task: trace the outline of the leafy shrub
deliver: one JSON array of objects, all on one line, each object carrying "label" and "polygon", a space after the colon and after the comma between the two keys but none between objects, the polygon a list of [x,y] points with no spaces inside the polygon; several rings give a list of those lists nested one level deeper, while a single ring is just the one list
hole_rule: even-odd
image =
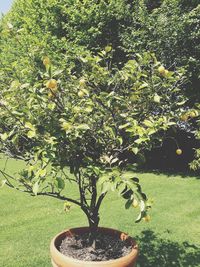
[{"label": "leafy shrub", "polygon": [[183,114],[189,107],[193,108],[194,103],[197,99],[198,95],[197,85],[199,80],[199,64],[198,60],[199,52],[198,40],[199,42],[198,23],[199,7],[196,7],[196,1],[192,1],[187,7],[177,0],[171,1],[124,1],[120,0],[114,1],[111,0],[107,1],[86,1],[74,0],[61,2],[57,0],[46,1],[33,0],[29,1],[19,0],[14,5],[12,10],[6,17],[2,19],[0,43],[1,67],[0,86],[3,91],[6,87],[18,88],[20,83],[27,87],[34,84],[37,78],[39,82],[43,77],[43,71],[42,58],[48,55],[59,73],[59,70],[70,75],[75,71],[80,74],[81,69],[77,55],[83,53],[88,50],[95,54],[101,51],[106,46],[112,46],[112,60],[120,70],[128,60],[135,59],[138,52],[142,53],[147,50],[155,52],[159,59],[171,70],[176,69],[176,66],[185,66],[187,70],[187,90],[182,84],[182,92],[178,91],[173,101],[181,103],[183,98],[181,93],[186,92],[190,99],[181,110]]}]

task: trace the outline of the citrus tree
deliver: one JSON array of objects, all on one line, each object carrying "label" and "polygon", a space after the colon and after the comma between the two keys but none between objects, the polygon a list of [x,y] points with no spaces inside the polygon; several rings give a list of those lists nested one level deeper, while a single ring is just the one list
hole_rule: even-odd
[{"label": "citrus tree", "polygon": [[[79,206],[88,218],[88,222],[91,230],[90,243],[95,247],[95,235],[99,222],[99,211],[102,201],[109,192],[115,191],[126,200],[125,204],[126,208],[139,206],[140,210],[136,223],[142,219],[149,220],[147,213],[151,206],[146,195],[142,191],[138,177],[125,177],[124,172],[129,162],[130,157],[143,157],[143,151],[161,143],[165,132],[170,127],[175,127],[180,118],[181,106],[184,102],[184,98],[180,93],[179,85],[184,81],[180,71],[173,72],[166,70],[152,53],[137,54],[120,65],[113,63],[114,50],[109,44],[105,49],[95,54],[85,50],[60,68],[55,67],[48,56],[41,58],[41,68],[33,66],[35,76],[27,75],[27,79],[11,79],[9,85],[1,88],[0,99],[0,151],[10,157],[25,160],[26,168],[13,178],[5,170],[1,170],[2,184],[33,195],[43,195],[57,198],[65,202],[66,210],[70,209],[70,202]],[[70,186],[69,182],[76,184],[79,191],[79,196],[76,200],[68,197]],[[1,71],[6,77],[7,69],[2,67]],[[66,172],[69,168],[71,175]],[[29,67],[25,67],[28,74]]]}]

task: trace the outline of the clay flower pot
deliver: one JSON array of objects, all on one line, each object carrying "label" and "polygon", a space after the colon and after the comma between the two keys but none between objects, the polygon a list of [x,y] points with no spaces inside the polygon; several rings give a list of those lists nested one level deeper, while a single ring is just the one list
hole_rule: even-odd
[{"label": "clay flower pot", "polygon": [[119,231],[107,228],[98,228],[100,232],[106,233],[120,237],[122,240],[124,236],[125,236],[128,241],[129,241],[132,246],[132,251],[127,255],[117,259],[106,261],[85,261],[79,260],[63,255],[58,249],[63,239],[67,236],[73,236],[74,234],[78,235],[83,233],[88,232],[88,227],[83,227],[79,228],[75,228],[64,231],[60,233],[55,237],[53,239],[50,246],[51,260],[53,267],[135,267],[138,254],[138,247],[134,240],[130,237],[128,235],[128,239],[127,239],[127,235]]}]

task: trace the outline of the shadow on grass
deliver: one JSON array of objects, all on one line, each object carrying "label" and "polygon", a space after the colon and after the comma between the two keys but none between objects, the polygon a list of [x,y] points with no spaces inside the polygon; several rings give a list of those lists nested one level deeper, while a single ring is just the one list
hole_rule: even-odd
[{"label": "shadow on grass", "polygon": [[144,168],[138,168],[137,171],[138,173],[142,173],[146,172],[158,175],[163,175],[173,178],[175,176],[180,176],[182,178],[192,178],[199,179],[200,181],[200,176],[199,172],[189,171],[182,172],[178,171],[170,170],[172,171],[168,170],[162,170],[156,169],[146,168],[142,167]]},{"label": "shadow on grass", "polygon": [[156,235],[153,231],[147,230],[148,231],[143,231],[139,237],[137,237],[138,242],[140,247],[140,255],[139,255],[137,267],[194,267],[200,267],[200,247],[184,242],[181,244],[169,240],[163,239]]}]

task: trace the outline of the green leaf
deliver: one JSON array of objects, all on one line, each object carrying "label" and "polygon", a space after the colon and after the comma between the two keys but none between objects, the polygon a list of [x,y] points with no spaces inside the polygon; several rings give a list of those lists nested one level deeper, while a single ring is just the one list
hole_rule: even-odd
[{"label": "green leaf", "polygon": [[49,103],[47,107],[51,110],[53,111],[55,109],[56,105],[55,103]]},{"label": "green leaf", "polygon": [[109,46],[109,45],[105,47],[105,52],[108,53],[112,50],[112,46]]},{"label": "green leaf", "polygon": [[122,182],[123,183],[120,183],[117,187],[119,197],[120,195],[121,197],[122,192],[126,189],[126,184]]},{"label": "green leaf", "polygon": [[131,179],[133,176],[134,175],[133,172],[127,171],[122,174],[122,179],[127,180]]},{"label": "green leaf", "polygon": [[156,130],[152,128],[153,129],[148,129],[148,135],[151,135],[155,133],[156,131]]},{"label": "green leaf", "polygon": [[102,192],[102,194],[105,193],[111,189],[111,185],[110,182],[106,182],[108,183],[104,183],[102,186],[101,194]]},{"label": "green leaf", "polygon": [[122,197],[125,199],[130,199],[133,194],[133,191],[131,189],[127,189],[127,186],[124,190],[123,192],[122,190]]},{"label": "green leaf", "polygon": [[89,125],[85,124],[81,124],[79,125],[75,128],[82,130],[89,130],[90,129]]},{"label": "green leaf", "polygon": [[30,139],[35,137],[36,136],[36,132],[31,130],[29,131],[28,131],[27,136],[29,139],[30,137]]},{"label": "green leaf", "polygon": [[139,138],[135,140],[136,145],[137,144],[140,144],[147,141],[149,139],[147,138],[146,138],[142,137],[144,138]]},{"label": "green leaf", "polygon": [[80,59],[83,63],[87,63],[88,61],[88,59],[87,58],[79,57]]},{"label": "green leaf", "polygon": [[97,176],[100,174],[100,169],[98,167],[94,167],[92,168],[94,172]]},{"label": "green leaf", "polygon": [[108,175],[106,174],[104,174],[101,176],[100,177],[98,180],[98,184],[101,185],[106,181],[108,180]]},{"label": "green leaf", "polygon": [[30,167],[29,165],[28,172],[28,173],[30,177],[33,171],[34,171],[35,167],[31,165]]},{"label": "green leaf", "polygon": [[60,177],[57,177],[56,180],[56,185],[58,189],[63,190],[65,188],[65,184],[64,180]]},{"label": "green leaf", "polygon": [[141,212],[145,211],[145,206],[146,208],[145,203],[142,199],[140,202],[140,208]]},{"label": "green leaf", "polygon": [[153,127],[155,125],[149,120],[145,119],[143,123],[145,126],[149,127]]},{"label": "green leaf", "polygon": [[27,128],[33,131],[36,131],[35,127],[29,122],[26,122],[25,124],[25,128]]},{"label": "green leaf", "polygon": [[141,221],[141,220],[146,214],[146,206],[144,201],[142,199],[140,202],[140,209],[141,211],[135,222],[137,223]]},{"label": "green leaf", "polygon": [[111,127],[107,126],[106,125],[104,129],[109,132],[112,138],[115,138],[115,134],[116,136],[114,129]]},{"label": "green leaf", "polygon": [[133,147],[135,148],[132,148],[132,152],[136,155],[138,153],[139,149],[137,147]]},{"label": "green leaf", "polygon": [[2,134],[0,136],[2,140],[3,141],[7,140],[8,136],[8,134],[6,133]]},{"label": "green leaf", "polygon": [[85,95],[89,96],[89,91],[87,89],[83,88],[80,90],[82,91],[86,94]]},{"label": "green leaf", "polygon": [[[70,131],[73,127],[73,125],[69,122],[64,121],[61,126],[62,129],[67,132],[71,132]],[[61,118],[60,121],[62,120]]]},{"label": "green leaf", "polygon": [[138,88],[141,89],[145,88],[149,86],[148,83],[145,82]]},{"label": "green leaf", "polygon": [[39,174],[40,177],[44,177],[45,176],[47,172],[46,169],[41,169],[38,174]]},{"label": "green leaf", "polygon": [[38,193],[39,187],[39,181],[37,181],[33,186],[32,190],[35,195],[39,194]]},{"label": "green leaf", "polygon": [[91,106],[89,106],[85,108],[84,111],[88,113],[92,112],[93,111],[93,107]]},{"label": "green leaf", "polygon": [[176,125],[176,123],[171,121],[172,122],[168,122],[167,125],[170,126]]},{"label": "green leaf", "polygon": [[157,94],[155,94],[153,98],[153,101],[156,103],[160,103],[160,101],[161,97]]},{"label": "green leaf", "polygon": [[134,201],[130,199],[129,198],[125,204],[125,208],[128,209],[130,208],[133,202]]},{"label": "green leaf", "polygon": [[179,105],[177,106],[181,106],[184,105],[187,101],[188,100],[184,100],[175,104]]},{"label": "green leaf", "polygon": [[124,144],[123,143],[123,138],[122,137],[118,137],[117,140],[118,140],[120,145]]},{"label": "green leaf", "polygon": [[121,125],[120,124],[119,129],[123,129],[128,127],[129,125],[130,127],[130,123],[126,123],[126,124]]},{"label": "green leaf", "polygon": [[120,160],[117,158],[113,158],[110,162],[110,164],[113,164],[117,162],[118,161]]},{"label": "green leaf", "polygon": [[139,183],[139,178],[135,177],[134,177],[130,179],[132,180],[132,181],[136,183]]},{"label": "green leaf", "polygon": [[141,220],[143,216],[142,217],[142,213],[140,213],[135,221],[137,223],[139,223]]}]

